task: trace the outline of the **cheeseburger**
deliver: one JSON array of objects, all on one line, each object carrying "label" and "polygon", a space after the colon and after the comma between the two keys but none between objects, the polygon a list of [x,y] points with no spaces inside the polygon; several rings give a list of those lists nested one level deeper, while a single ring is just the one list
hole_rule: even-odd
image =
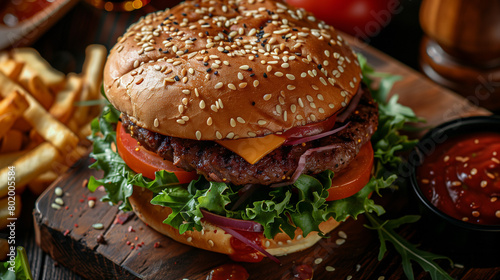
[{"label": "cheeseburger", "polygon": [[196,247],[229,255],[239,261],[259,261],[264,255],[273,258],[308,248],[337,226],[339,222],[362,213],[373,188],[363,188],[369,182],[373,159],[370,138],[378,126],[378,107],[361,81],[361,70],[356,56],[346,42],[334,29],[304,10],[291,7],[284,2],[267,0],[217,1],[185,1],[174,8],[149,14],[130,27],[111,50],[104,71],[104,93],[110,104],[94,127],[100,128],[101,136],[94,132],[94,166],[105,171],[101,180],[91,179],[90,189],[103,184],[108,193],[105,200],[120,204],[122,209],[135,211],[144,222],[158,231],[180,242]]}]

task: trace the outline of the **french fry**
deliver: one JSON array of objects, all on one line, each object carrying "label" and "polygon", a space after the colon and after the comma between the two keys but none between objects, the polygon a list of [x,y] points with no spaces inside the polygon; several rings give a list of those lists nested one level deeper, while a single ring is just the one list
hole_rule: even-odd
[{"label": "french fry", "polygon": [[29,105],[26,99],[18,92],[15,91],[10,93],[7,97],[0,102],[0,138],[2,138],[13,125],[18,118],[25,112]]},{"label": "french fry", "polygon": [[64,74],[59,71],[55,69],[44,59],[40,55],[35,49],[29,48],[19,48],[11,51],[12,56],[15,60],[20,62],[24,62],[26,66],[32,69],[35,73],[40,73],[40,77],[44,83],[46,85],[53,90],[57,90],[64,84],[65,78]]},{"label": "french fry", "polygon": [[[106,48],[101,45],[89,45],[86,50],[86,57],[82,71],[83,77],[83,89],[79,101],[97,100],[100,99],[100,87],[102,82],[103,70],[107,52]],[[75,109],[74,117],[79,125],[82,125],[86,123],[90,120],[89,114],[90,106],[80,106]]]},{"label": "french fry", "polygon": [[[16,195],[11,197],[6,197],[0,200],[0,229],[4,229],[8,225],[10,221],[6,218],[17,218],[20,216],[21,212],[22,205],[21,202],[21,197],[20,195]],[[9,201],[11,204],[15,202],[15,210],[13,211],[14,215],[10,215],[9,205]]]},{"label": "french fry", "polygon": [[22,85],[45,109],[49,109],[54,101],[54,97],[47,86],[46,86],[38,75],[38,74],[28,67],[24,67],[24,68],[20,75],[18,80],[20,85]]},{"label": "french fry", "polygon": [[70,130],[46,111],[37,100],[36,100],[19,85],[9,79],[2,73],[0,73],[0,94],[4,95],[7,92],[11,92],[16,90],[25,97],[29,104],[28,109],[24,112],[23,116],[43,138],[54,145],[58,149],[63,152],[69,151],[77,145],[79,140],[77,136]]},{"label": "french fry", "polygon": [[22,132],[18,130],[12,129],[7,132],[7,133],[3,138],[2,142],[0,146],[0,153],[8,153],[20,151],[22,146],[23,140],[23,136]]},{"label": "french fry", "polygon": [[24,66],[24,62],[19,62],[12,59],[7,59],[5,60],[0,62],[0,71],[1,71],[12,80],[17,80],[21,73]]},{"label": "french fry", "polygon": [[24,150],[12,153],[10,153],[0,154],[0,169],[1,169],[10,165],[17,159],[21,157],[29,151],[28,149],[24,149]]},{"label": "french fry", "polygon": [[[51,144],[47,142],[44,142],[11,164],[15,168],[16,174],[16,193],[20,194],[28,183],[42,174],[52,169],[54,164],[61,160],[61,156],[58,150]],[[0,197],[6,196],[8,192],[8,177],[9,167],[0,170]]]},{"label": "french fry", "polygon": [[59,175],[53,171],[51,170],[42,174],[28,183],[28,189],[34,194],[38,196],[39,195],[54,181],[56,180]]},{"label": "french fry", "polygon": [[53,106],[49,110],[50,114],[63,123],[67,123],[73,112],[74,108],[74,103],[78,95],[81,91],[82,87],[82,78],[78,75],[73,73],[68,75],[68,78],[64,89],[57,93]]},{"label": "french fry", "polygon": [[25,132],[29,132],[32,128],[32,126],[23,118],[25,117],[21,117],[17,119],[16,120],[12,126],[19,130]]}]

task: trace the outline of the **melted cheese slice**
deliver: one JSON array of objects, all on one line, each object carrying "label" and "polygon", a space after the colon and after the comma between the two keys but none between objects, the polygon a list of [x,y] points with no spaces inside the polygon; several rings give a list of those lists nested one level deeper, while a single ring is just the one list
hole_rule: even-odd
[{"label": "melted cheese slice", "polygon": [[231,140],[226,140],[216,141],[217,143],[234,152],[239,155],[251,164],[255,164],[257,162],[266,155],[282,145],[286,140],[286,138],[278,135],[271,134],[263,137],[250,138]]}]

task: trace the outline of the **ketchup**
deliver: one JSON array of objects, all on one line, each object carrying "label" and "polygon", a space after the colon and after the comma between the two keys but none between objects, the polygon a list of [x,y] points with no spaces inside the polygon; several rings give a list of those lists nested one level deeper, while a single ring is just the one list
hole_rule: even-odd
[{"label": "ketchup", "polygon": [[19,23],[32,17],[36,14],[55,2],[54,0],[7,0],[5,1],[1,1],[0,6],[0,23],[12,27],[18,25]]},{"label": "ketchup", "polygon": [[234,264],[225,264],[223,265],[218,267],[210,271],[210,273],[206,279],[207,280],[227,280],[231,279],[240,280],[247,280],[249,276],[248,272],[245,269],[245,268],[240,265]]},{"label": "ketchup", "polygon": [[460,220],[471,223],[493,225],[500,225],[500,133],[485,132],[472,135],[456,137],[438,146],[435,152],[425,158],[422,166],[417,169],[417,178],[420,188],[431,203],[448,215]]},{"label": "ketchup", "polygon": [[[232,260],[240,262],[251,262],[253,263],[262,261],[264,257],[262,254],[253,248],[250,247],[233,236],[231,236],[230,243],[234,251],[234,253],[230,256]],[[261,243],[262,233],[253,232],[237,231],[258,246],[262,246]]]}]

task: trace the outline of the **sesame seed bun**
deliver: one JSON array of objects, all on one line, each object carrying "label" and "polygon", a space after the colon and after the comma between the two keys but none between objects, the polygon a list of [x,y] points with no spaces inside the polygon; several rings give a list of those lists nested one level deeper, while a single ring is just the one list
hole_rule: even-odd
[{"label": "sesame seed bun", "polygon": [[180,138],[207,140],[247,138],[285,131],[291,128],[326,119],[344,108],[359,89],[361,73],[355,54],[334,29],[303,10],[293,8],[282,2],[249,0],[245,1],[187,1],[171,9],[150,14],[129,28],[110,52],[104,71],[104,89],[109,101],[120,111],[126,114],[140,126],[158,133]]},{"label": "sesame seed bun", "polygon": [[[234,254],[234,249],[232,248],[230,240],[232,236],[220,228],[207,222],[202,222],[203,227],[203,231],[188,231],[181,235],[178,229],[162,222],[171,212],[170,208],[157,205],[152,205],[150,202],[153,197],[153,193],[146,189],[134,186],[133,194],[129,199],[134,211],[141,220],[157,231],[173,239],[178,242],[191,246],[219,253],[230,255]],[[304,250],[312,246],[321,239],[317,232],[311,232],[305,237],[302,236],[302,231],[297,229],[293,241],[286,233],[280,233],[276,235],[274,239],[268,239],[262,236],[261,241],[262,248],[263,248],[272,255],[280,256]],[[328,221],[324,222],[319,225],[320,229],[325,235],[340,224],[331,217]]]}]

